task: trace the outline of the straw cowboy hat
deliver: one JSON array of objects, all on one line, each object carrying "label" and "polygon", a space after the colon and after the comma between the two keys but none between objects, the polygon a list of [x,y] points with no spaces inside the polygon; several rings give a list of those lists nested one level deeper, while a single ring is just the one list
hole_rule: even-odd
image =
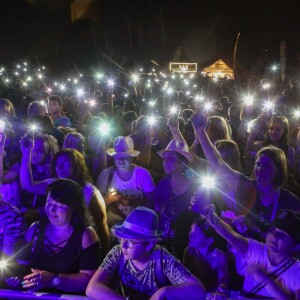
[{"label": "straw cowboy hat", "polygon": [[120,238],[129,239],[139,240],[144,241],[159,240],[162,234],[160,230],[158,230],[158,215],[151,209],[142,206],[138,206],[129,214],[123,222],[117,224],[112,227],[112,233],[116,236]]},{"label": "straw cowboy hat", "polygon": [[134,150],[133,140],[128,136],[119,136],[114,140],[114,144],[113,148],[111,148],[107,149],[107,154],[111,156],[124,157],[134,157],[138,156],[140,152],[136,150]]},{"label": "straw cowboy hat", "polygon": [[189,153],[189,150],[187,145],[183,142],[179,140],[173,139],[167,146],[165,150],[162,150],[157,152],[159,156],[161,156],[163,159],[165,154],[171,152],[175,152],[183,156],[190,162],[193,160],[193,157],[191,153]]}]

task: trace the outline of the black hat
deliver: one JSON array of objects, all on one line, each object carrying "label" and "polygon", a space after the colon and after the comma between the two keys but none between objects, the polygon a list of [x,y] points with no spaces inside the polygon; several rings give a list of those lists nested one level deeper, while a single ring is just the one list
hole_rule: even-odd
[{"label": "black hat", "polygon": [[285,232],[298,243],[300,243],[300,214],[294,211],[285,209],[283,209],[278,212],[276,219],[271,223],[271,226],[275,227]]}]

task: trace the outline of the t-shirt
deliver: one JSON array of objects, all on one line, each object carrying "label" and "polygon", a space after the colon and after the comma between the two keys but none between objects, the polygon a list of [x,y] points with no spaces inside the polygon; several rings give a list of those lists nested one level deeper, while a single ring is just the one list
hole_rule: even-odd
[{"label": "t-shirt", "polygon": [[[247,261],[247,265],[251,266],[252,265],[259,268],[267,274],[271,274],[278,269],[287,262],[287,260],[283,262],[277,266],[272,266],[267,253],[267,249],[266,244],[257,241],[249,238],[248,250],[245,256],[245,260]],[[290,295],[292,294],[295,295],[296,290],[300,289],[300,262],[296,261],[293,265],[275,279],[275,281],[280,288],[286,293]],[[245,276],[244,286],[243,287],[244,291],[249,292],[260,283],[250,274]],[[257,292],[258,295],[270,297],[274,297],[268,289],[268,284],[264,288]]]},{"label": "t-shirt", "polygon": [[[155,185],[153,180],[148,170],[139,166],[134,165],[133,176],[127,181],[121,180],[116,171],[112,171],[114,172],[110,185],[108,187],[108,180],[111,170],[115,167],[110,167],[103,170],[100,174],[97,180],[96,185],[101,193],[107,193],[107,189],[114,188],[124,195],[128,196],[132,196],[137,200],[143,199],[143,194],[153,192],[155,189]],[[121,202],[116,204],[118,208],[124,215],[128,215],[135,207],[131,205],[125,205]]]},{"label": "t-shirt", "polygon": [[25,226],[23,231],[20,227],[20,223],[15,220],[19,218],[23,218],[21,212],[15,207],[5,202],[1,202],[0,205],[0,254],[3,253],[8,256],[12,256],[17,249],[18,244],[24,236],[25,230]]},{"label": "t-shirt", "polygon": [[[125,295],[132,299],[139,299],[137,300],[149,299],[152,294],[161,287],[155,275],[155,260],[158,256],[156,251],[161,251],[159,248],[155,248],[151,255],[148,265],[144,270],[138,271],[134,266],[130,260],[127,263],[121,273],[121,281],[124,288]],[[166,250],[162,249],[162,272],[168,279],[171,285],[179,285],[185,283],[187,279],[191,276],[191,273],[173,256]],[[119,268],[123,258],[121,246],[117,245],[107,255],[99,268],[111,275],[111,288],[116,289],[118,284]]]}]

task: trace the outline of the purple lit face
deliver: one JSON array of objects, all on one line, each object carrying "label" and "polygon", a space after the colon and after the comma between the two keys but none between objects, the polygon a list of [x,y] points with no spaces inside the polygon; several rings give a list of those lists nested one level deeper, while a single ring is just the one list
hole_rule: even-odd
[{"label": "purple lit face", "polygon": [[57,157],[55,165],[57,177],[60,178],[62,178],[71,179],[74,173],[74,168],[72,165],[71,159],[70,159],[68,155],[64,154],[62,154]]},{"label": "purple lit face", "polygon": [[271,141],[276,143],[280,141],[284,134],[284,127],[282,123],[282,122],[277,121],[272,121],[270,124],[268,131],[269,136]]},{"label": "purple lit face", "polygon": [[46,213],[49,220],[53,225],[60,226],[64,226],[70,224],[70,223],[72,216],[73,211],[72,207],[71,207],[67,205],[56,201],[52,198],[50,194],[48,194],[47,200],[45,208]]},{"label": "purple lit face", "polygon": [[271,158],[264,154],[258,156],[255,162],[254,170],[255,176],[256,179],[258,183],[268,184],[270,185],[274,184],[278,171],[275,164]]},{"label": "purple lit face", "polygon": [[38,139],[35,139],[34,144],[32,151],[32,164],[37,165],[44,163],[47,158],[47,151],[46,149],[44,140],[40,138],[36,138]]},{"label": "purple lit face", "polygon": [[273,252],[278,253],[288,253],[294,248],[295,244],[294,240],[284,231],[277,228],[271,227],[268,232],[266,238],[266,242],[267,248]]},{"label": "purple lit face", "polygon": [[172,152],[168,152],[163,155],[163,166],[166,173],[166,174],[170,175],[183,172],[184,166],[184,165],[180,158],[176,153]]},{"label": "purple lit face", "polygon": [[127,171],[131,170],[132,166],[132,157],[124,157],[116,155],[115,157],[114,155],[114,160],[116,168],[121,171]]},{"label": "purple lit face", "polygon": [[200,227],[195,224],[192,224],[191,229],[189,233],[189,246],[193,248],[201,248],[209,245],[208,239],[206,235],[205,235]]}]

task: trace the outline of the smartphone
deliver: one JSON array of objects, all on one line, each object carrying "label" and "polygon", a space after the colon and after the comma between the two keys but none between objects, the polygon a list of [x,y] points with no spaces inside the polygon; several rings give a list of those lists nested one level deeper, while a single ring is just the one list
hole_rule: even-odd
[{"label": "smartphone", "polygon": [[0,120],[0,133],[3,133],[4,131],[5,126],[5,122],[2,120]]}]

